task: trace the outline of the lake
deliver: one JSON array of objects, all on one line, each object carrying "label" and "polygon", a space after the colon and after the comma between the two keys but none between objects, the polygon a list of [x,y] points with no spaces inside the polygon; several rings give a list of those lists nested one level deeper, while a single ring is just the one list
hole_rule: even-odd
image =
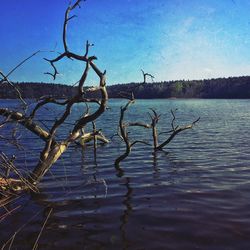
[{"label": "lake", "polygon": [[[165,152],[158,152],[154,155],[151,146],[140,144],[135,145],[130,156],[120,164],[121,171],[117,171],[114,166],[114,160],[124,152],[124,144],[115,136],[110,144],[98,146],[96,161],[91,143],[83,149],[73,144],[40,183],[40,194],[23,194],[12,203],[8,209],[20,206],[13,214],[0,222],[0,239],[1,245],[17,232],[13,238],[12,249],[32,249],[51,207],[53,209],[38,242],[38,249],[221,249],[250,249],[250,100],[158,99],[156,100],[138,100],[131,106],[126,114],[126,121],[142,121],[149,122],[149,108],[154,108],[162,115],[159,124],[159,131],[166,131],[171,128],[171,109],[177,109],[176,116],[179,125],[189,124],[200,116],[200,120],[192,129],[181,133],[165,148]],[[20,140],[25,147],[18,152],[1,141],[1,149],[10,155],[14,153],[19,155],[15,165],[27,171],[35,166],[38,159],[42,144],[33,134],[20,130]],[[98,120],[97,125],[107,137],[111,137],[117,130],[120,108],[127,101],[121,100],[109,100],[110,109]],[[130,140],[140,139],[151,142],[151,130],[136,127],[130,129]],[[61,138],[70,131],[72,120],[79,116],[83,106],[76,106],[70,118],[56,137]],[[50,121],[61,110],[55,110],[50,106],[39,113],[39,120],[49,125]],[[0,100],[0,107],[8,105],[15,107],[16,101]],[[163,141],[166,135],[162,134],[158,140]],[[8,133],[7,128],[0,133]]]}]

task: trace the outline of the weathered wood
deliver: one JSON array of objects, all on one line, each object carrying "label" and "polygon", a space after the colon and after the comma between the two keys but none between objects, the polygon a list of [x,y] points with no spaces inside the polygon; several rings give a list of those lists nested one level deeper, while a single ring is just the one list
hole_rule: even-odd
[{"label": "weathered wood", "polygon": [[23,114],[19,112],[12,111],[6,108],[0,108],[0,115],[1,115],[5,117],[10,117],[8,118],[16,122],[17,122],[33,133],[35,134],[45,141],[48,139],[49,139],[49,134],[46,130],[42,128],[38,125],[31,119]]}]

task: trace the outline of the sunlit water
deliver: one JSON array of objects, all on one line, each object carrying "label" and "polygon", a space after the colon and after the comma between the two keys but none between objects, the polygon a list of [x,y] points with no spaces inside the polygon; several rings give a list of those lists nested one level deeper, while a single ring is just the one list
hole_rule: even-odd
[{"label": "sunlit water", "polygon": [[[151,146],[138,144],[134,147],[130,156],[120,164],[121,171],[117,171],[114,166],[114,160],[124,151],[124,146],[118,137],[114,137],[112,143],[97,148],[97,158],[95,162],[92,144],[84,148],[72,146],[54,166],[42,181],[39,194],[23,194],[9,209],[21,205],[19,209],[0,223],[0,238],[1,246],[18,230],[13,242],[12,249],[32,249],[50,209],[54,208],[38,242],[38,249],[238,249],[250,249],[250,100],[194,100],[137,100],[125,116],[127,120],[149,122],[149,108],[155,108],[161,115],[159,130],[164,132],[170,128],[171,119],[170,110],[178,108],[177,115],[178,124],[187,124],[201,116],[199,123],[192,129],[179,134],[173,142],[165,149],[167,153],[159,152],[153,155]],[[35,167],[42,144],[35,136],[22,131],[20,140],[24,142],[24,147],[15,165],[30,169]],[[110,109],[97,121],[97,128],[102,128],[103,133],[109,138],[116,133],[120,108],[126,101],[122,100],[110,100],[109,105]],[[143,128],[132,128],[130,135],[131,140],[139,139],[151,142],[151,131]],[[74,111],[71,118],[58,135],[58,139],[69,131],[73,118],[78,116],[83,107],[77,106]],[[42,109],[38,118],[49,124],[54,114],[50,106],[48,111]],[[2,151],[8,149],[8,155],[12,154],[13,149],[2,143]],[[0,105],[5,106],[8,101],[1,101]],[[164,141],[165,135],[160,135],[160,141]],[[11,101],[13,107],[15,102]]]}]

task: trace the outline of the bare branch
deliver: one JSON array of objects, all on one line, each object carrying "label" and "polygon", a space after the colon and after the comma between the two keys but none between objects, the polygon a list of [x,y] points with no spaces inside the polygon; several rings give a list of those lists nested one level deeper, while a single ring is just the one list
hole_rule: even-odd
[{"label": "bare branch", "polygon": [[66,20],[68,21],[72,19],[77,17],[78,16],[74,15],[70,17]]},{"label": "bare branch", "polygon": [[81,8],[80,3],[80,2],[85,1],[87,0],[78,0],[75,2],[76,3],[72,5],[74,6],[70,6],[70,10],[72,10],[77,7]]},{"label": "bare branch", "polygon": [[88,40],[86,42],[86,51],[84,56],[87,57],[88,56],[89,48],[93,46],[94,46],[94,44],[90,44]]},{"label": "bare branch", "polygon": [[83,145],[84,145],[84,144],[96,139],[96,142],[99,141],[103,143],[109,143],[109,140],[104,136],[100,130],[97,130],[97,131],[89,133],[84,133],[80,138],[80,144]]},{"label": "bare branch", "polygon": [[48,97],[46,98],[40,102],[38,103],[37,104],[33,110],[30,115],[30,118],[33,119],[35,115],[35,114],[38,110],[39,109],[43,106],[49,103],[51,103],[59,105],[66,105],[69,101],[70,100],[66,100],[62,102],[58,101],[52,97]]},{"label": "bare branch", "polygon": [[106,71],[103,72],[105,73],[101,73],[101,72],[95,64],[94,64],[91,59],[90,64],[91,66],[96,73],[99,77],[100,78],[99,87],[98,87],[101,93],[101,99],[99,108],[93,114],[86,116],[83,117],[79,119],[72,132],[74,133],[81,129],[83,127],[88,123],[93,121],[97,119],[106,109],[108,97],[108,94],[106,88],[106,79],[105,75]]},{"label": "bare branch", "polygon": [[49,138],[49,133],[43,129],[35,123],[30,119],[26,117],[21,113],[19,112],[11,111],[5,108],[0,108],[0,115],[5,116],[3,117],[8,117],[14,121],[19,123],[32,132],[37,135],[42,139],[45,141]]},{"label": "bare branch", "polygon": [[175,120],[176,120],[175,113],[173,113],[179,109],[175,109],[175,110],[174,112],[171,108],[171,113],[173,117],[171,124],[172,130],[176,130],[176,128],[174,124]]},{"label": "bare branch", "polygon": [[189,129],[192,129],[195,124],[200,120],[200,117],[194,121],[190,124],[182,127],[178,127],[177,129],[174,129],[170,136],[162,143],[155,149],[157,150],[161,150],[174,139],[175,136],[181,132]]},{"label": "bare branch", "polygon": [[152,81],[154,80],[154,76],[152,74],[146,73],[141,69],[143,76],[143,81],[144,79],[143,84],[146,83],[147,79],[147,77],[150,77]]},{"label": "bare branch", "polygon": [[27,61],[42,51],[39,50],[35,52],[31,55],[26,58],[22,61],[9,72],[7,73],[6,78],[7,78],[18,68]]},{"label": "bare branch", "polygon": [[149,113],[151,120],[152,136],[153,137],[154,151],[158,146],[158,136],[157,125],[161,115],[157,115],[159,114],[152,108],[150,110],[154,113],[152,114]]},{"label": "bare branch", "polygon": [[147,128],[151,128],[151,125],[150,124],[146,124],[141,122],[133,122],[135,123],[129,122],[131,123],[126,124],[126,126],[137,126]]},{"label": "bare branch", "polygon": [[79,8],[80,6],[80,4],[81,0],[77,0],[73,5],[68,7],[65,12],[64,22],[63,27],[63,43],[65,52],[69,51],[68,50],[67,42],[66,38],[67,34],[67,27],[68,21],[72,19],[72,18],[76,16],[75,15],[71,17],[69,17],[70,12],[78,6]]},{"label": "bare branch", "polygon": [[[57,75],[60,73],[57,71],[57,69],[54,64],[54,60],[51,60],[44,58],[44,60],[48,61],[51,65],[54,71],[54,73],[46,72],[43,74],[47,74],[52,76],[53,78],[53,80],[55,80]],[[62,57],[63,59],[62,55],[64,54],[60,55],[59,57]]]},{"label": "bare branch", "polygon": [[79,82],[78,89],[79,93],[82,94],[84,93],[83,88],[83,86],[86,80],[87,76],[90,66],[89,61],[87,61],[86,64],[86,66],[83,74]]}]

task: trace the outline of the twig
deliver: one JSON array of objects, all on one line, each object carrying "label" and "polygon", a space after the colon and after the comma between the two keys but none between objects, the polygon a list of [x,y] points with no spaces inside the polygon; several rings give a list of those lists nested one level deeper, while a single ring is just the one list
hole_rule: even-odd
[{"label": "twig", "polygon": [[27,61],[42,51],[39,50],[35,52],[31,55],[26,58],[22,61],[16,66],[8,73],[7,72],[6,78],[7,78],[18,68]]},{"label": "twig", "polygon": [[51,208],[45,220],[41,229],[35,242],[33,246],[32,250],[35,250],[37,248],[39,239],[40,239],[42,233],[49,218],[53,210],[53,208]]}]

